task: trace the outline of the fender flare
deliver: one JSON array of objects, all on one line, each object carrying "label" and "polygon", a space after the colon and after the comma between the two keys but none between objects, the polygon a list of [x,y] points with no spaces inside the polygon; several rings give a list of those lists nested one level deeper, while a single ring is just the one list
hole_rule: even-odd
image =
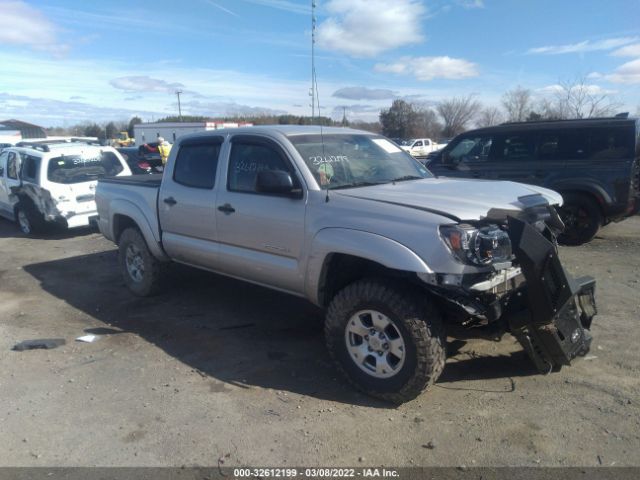
[{"label": "fender flare", "polygon": [[554,183],[550,188],[551,188],[559,193],[572,191],[578,193],[582,192],[590,194],[596,197],[596,199],[601,206],[608,206],[613,204],[614,202],[610,195],[603,187],[592,181],[587,179],[577,181],[573,179],[569,181],[559,181]]},{"label": "fender flare", "polygon": [[148,247],[151,252],[158,260],[165,261],[170,260],[162,248],[160,243],[160,239],[156,237],[154,231],[147,218],[139,207],[127,200],[118,199],[112,201],[110,205],[110,212],[109,233],[110,237],[114,242],[116,241],[115,228],[115,216],[120,215],[131,218],[142,234]]},{"label": "fender flare", "polygon": [[319,231],[312,240],[308,257],[305,281],[305,289],[306,297],[314,303],[320,306],[320,287],[327,260],[331,254],[344,254],[372,261],[391,269],[420,273],[433,273],[429,266],[414,252],[399,242],[380,235],[364,231],[345,228],[326,228]]}]

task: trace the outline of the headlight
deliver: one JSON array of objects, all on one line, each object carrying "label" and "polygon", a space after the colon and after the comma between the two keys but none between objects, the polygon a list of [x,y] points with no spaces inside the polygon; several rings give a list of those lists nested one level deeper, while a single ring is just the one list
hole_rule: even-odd
[{"label": "headlight", "polygon": [[511,243],[508,234],[495,225],[491,225],[478,229],[471,226],[455,225],[444,225],[439,228],[441,237],[449,249],[457,259],[464,263],[469,263],[477,265],[488,265],[494,263],[510,261],[512,256]]}]

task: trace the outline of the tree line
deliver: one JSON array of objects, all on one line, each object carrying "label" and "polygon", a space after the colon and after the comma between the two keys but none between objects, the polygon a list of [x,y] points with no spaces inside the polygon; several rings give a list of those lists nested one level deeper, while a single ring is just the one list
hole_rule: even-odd
[{"label": "tree line", "polygon": [[394,101],[390,108],[380,112],[381,133],[392,138],[430,138],[434,139],[451,138],[471,128],[489,127],[505,122],[518,122],[548,120],[577,119],[612,116],[623,106],[607,92],[588,84],[584,77],[574,81],[562,82],[548,89],[545,96],[537,98],[533,91],[519,86],[504,93],[501,99],[501,107],[484,105],[472,95],[446,99],[429,106],[415,104],[399,99]]},{"label": "tree line", "polygon": [[[453,137],[471,128],[487,127],[506,122],[513,122],[588,118],[610,116],[617,113],[622,104],[618,102],[607,92],[588,84],[585,77],[572,81],[563,82],[548,88],[545,96],[536,96],[534,91],[519,86],[502,94],[500,107],[484,105],[473,95],[453,97],[428,105],[395,99],[390,107],[380,112],[378,121],[370,122],[343,119],[338,121],[328,117],[313,117],[287,114],[271,115],[216,117],[183,115],[162,117],[158,122],[202,122],[207,121],[230,122],[247,122],[256,125],[308,125],[345,126],[380,133],[388,137],[401,139],[418,138],[430,138],[437,140]],[[134,137],[133,126],[143,121],[136,116],[125,122],[110,122],[102,124],[87,122],[69,127],[58,127],[47,129],[49,135],[87,136],[108,139],[116,138],[119,132],[127,131],[130,137]]]}]

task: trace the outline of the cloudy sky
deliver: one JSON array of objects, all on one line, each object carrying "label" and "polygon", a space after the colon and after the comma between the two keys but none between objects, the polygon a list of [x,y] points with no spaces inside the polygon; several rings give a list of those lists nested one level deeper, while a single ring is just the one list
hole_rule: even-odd
[{"label": "cloudy sky", "polygon": [[[279,113],[310,114],[311,0],[113,0],[98,2],[79,0],[0,0],[0,118],[18,118],[47,126],[68,125],[81,121],[126,120],[136,114],[148,120],[177,113],[176,89],[181,91],[184,114],[217,116],[240,114]],[[395,98],[406,98],[429,105],[445,97],[473,94],[484,103],[498,105],[502,92],[520,85],[542,96],[554,90],[553,85],[585,76],[592,91],[608,92],[633,113],[640,103],[640,0],[347,0],[317,0],[316,61],[319,96],[323,114],[341,118],[344,107],[350,119],[372,120]]]}]

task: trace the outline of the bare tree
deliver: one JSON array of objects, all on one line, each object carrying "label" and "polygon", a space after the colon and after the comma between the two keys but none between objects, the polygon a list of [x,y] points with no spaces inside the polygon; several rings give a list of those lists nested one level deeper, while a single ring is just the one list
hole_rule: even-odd
[{"label": "bare tree", "polygon": [[443,127],[439,121],[436,113],[431,107],[419,106],[414,106],[417,113],[417,132],[416,137],[425,138],[438,139]]},{"label": "bare tree", "polygon": [[481,128],[486,127],[497,125],[503,122],[503,115],[500,110],[496,107],[491,106],[487,106],[480,111],[478,118],[476,122],[476,126]]},{"label": "bare tree", "polygon": [[614,114],[623,104],[614,100],[610,93],[595,85],[588,84],[585,77],[580,77],[575,80],[561,82],[556,86],[555,90],[550,99],[543,99],[542,103],[543,107],[542,112],[543,117],[563,119],[572,118],[588,118],[610,116]]},{"label": "bare tree", "polygon": [[531,90],[518,86],[515,89],[505,92],[502,98],[502,103],[506,111],[508,121],[517,122],[525,121],[531,111],[532,97]]},{"label": "bare tree", "polygon": [[467,126],[478,114],[482,107],[481,103],[473,98],[473,94],[466,97],[456,97],[446,100],[441,101],[437,106],[437,110],[442,119],[444,125],[442,133],[444,137],[452,137],[466,130]]}]

